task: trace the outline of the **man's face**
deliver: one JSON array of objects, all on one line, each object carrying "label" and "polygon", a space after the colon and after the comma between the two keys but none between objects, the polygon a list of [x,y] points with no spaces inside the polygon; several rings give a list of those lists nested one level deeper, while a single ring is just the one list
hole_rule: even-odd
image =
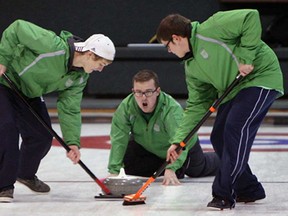
[{"label": "man's face", "polygon": [[94,54],[91,52],[87,52],[86,55],[87,55],[85,63],[83,67],[86,73],[92,73],[93,71],[97,71],[101,72],[104,68],[106,66],[110,64],[111,63],[102,58],[96,59],[95,58]]},{"label": "man's face", "polygon": [[156,88],[155,85],[154,81],[152,78],[151,80],[144,82],[134,82],[134,88],[131,90],[134,92],[134,96],[137,103],[139,107],[142,111],[146,113],[150,113],[153,112],[157,104],[157,97],[159,96],[160,92],[160,87]]},{"label": "man's face", "polygon": [[172,53],[176,55],[177,57],[182,58],[186,55],[187,52],[189,52],[189,46],[187,38],[184,38],[180,36],[174,35],[172,35],[172,38],[170,40],[166,41],[161,40],[161,42],[167,49],[169,53]]}]

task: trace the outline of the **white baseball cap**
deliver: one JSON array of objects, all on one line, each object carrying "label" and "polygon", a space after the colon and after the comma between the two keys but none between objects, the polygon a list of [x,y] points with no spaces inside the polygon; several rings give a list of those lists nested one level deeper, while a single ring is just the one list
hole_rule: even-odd
[{"label": "white baseball cap", "polygon": [[78,42],[74,43],[75,47],[75,50],[81,52],[90,51],[103,58],[109,60],[113,61],[115,56],[115,51],[116,53],[115,47],[112,41],[106,36],[102,34],[95,34],[91,36],[84,42]]}]

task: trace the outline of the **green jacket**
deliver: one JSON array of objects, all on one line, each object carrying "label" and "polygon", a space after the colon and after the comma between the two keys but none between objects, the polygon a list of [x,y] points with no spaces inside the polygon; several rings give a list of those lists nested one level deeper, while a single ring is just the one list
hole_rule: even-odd
[{"label": "green jacket", "polygon": [[[114,114],[112,121],[111,131],[110,135],[112,148],[111,148],[108,169],[110,173],[119,173],[120,168],[123,167],[123,160],[130,137],[132,135],[135,141],[148,151],[156,155],[161,158],[165,159],[167,151],[170,146],[170,138],[174,136],[175,130],[178,126],[182,118],[183,110],[179,103],[169,95],[163,92],[162,91],[158,97],[158,101],[153,115],[147,124],[146,121],[142,114],[141,110],[138,106],[133,94],[128,95],[120,104]],[[169,168],[175,171],[181,167],[185,161],[187,154],[187,148],[181,155],[175,163],[167,166]],[[195,142],[197,138],[194,139],[189,142]]]},{"label": "green jacket", "polygon": [[[69,45],[67,40],[74,37],[71,33],[64,31],[58,37],[54,32],[47,30],[28,22],[22,20],[18,20],[14,22],[3,32],[0,44],[0,63],[7,67],[6,73],[17,86],[20,91],[29,98],[39,97],[50,92],[59,92],[57,103],[58,114],[61,128],[65,142],[68,144],[75,144],[80,145],[81,120],[80,105],[82,98],[82,93],[87,81],[89,75],[81,69],[77,70],[71,70],[71,64],[74,52]],[[0,76],[0,83],[9,86],[4,80]]]},{"label": "green jacket", "polygon": [[283,94],[283,77],[276,54],[261,40],[261,25],[258,12],[255,10],[233,10],[235,11],[219,12],[217,13],[201,24],[197,22],[192,22],[192,29],[190,41],[192,49],[192,56],[184,61],[185,65],[186,81],[189,94],[186,108],[182,123],[172,141],[172,143],[177,143],[185,137],[189,132],[200,120],[208,110],[218,96],[222,95],[228,86],[235,78],[238,74],[238,63],[253,64],[255,69],[236,87],[232,91],[225,99],[222,103],[232,99],[242,89],[250,87],[261,87],[267,89],[274,89],[279,92],[279,96]]}]

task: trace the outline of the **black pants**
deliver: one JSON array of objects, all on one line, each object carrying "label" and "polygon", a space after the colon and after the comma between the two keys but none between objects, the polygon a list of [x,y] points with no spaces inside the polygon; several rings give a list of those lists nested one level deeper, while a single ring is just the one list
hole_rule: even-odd
[{"label": "black pants", "polygon": [[[146,150],[140,145],[133,140],[129,142],[128,147],[126,153],[124,157],[124,167],[126,174],[130,175],[134,175],[148,177],[152,176],[155,171],[165,162],[165,159],[159,157]],[[203,153],[203,152],[198,140],[197,143],[192,147],[188,153],[187,158],[185,162],[181,168],[176,171],[177,178],[183,178],[185,174],[191,177],[195,177],[212,176],[216,174],[218,170],[219,164],[219,159],[217,155],[213,152]],[[163,175],[164,173],[160,174]]]},{"label": "black pants", "polygon": [[[41,159],[47,154],[51,146],[52,141],[52,137],[33,115],[27,107],[26,105],[21,102],[12,90],[0,84],[0,162],[0,190],[13,188],[17,177],[25,178],[29,179],[34,177],[37,172]],[[51,125],[50,119],[47,110],[45,103],[39,98],[35,98],[33,99],[29,99],[29,103],[40,116],[46,121],[48,125]],[[19,148],[19,134],[21,137],[22,141],[20,149]]]}]

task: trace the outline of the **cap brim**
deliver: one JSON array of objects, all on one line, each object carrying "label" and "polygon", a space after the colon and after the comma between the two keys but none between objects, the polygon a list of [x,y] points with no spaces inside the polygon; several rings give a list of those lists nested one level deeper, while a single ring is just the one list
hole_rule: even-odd
[{"label": "cap brim", "polygon": [[88,50],[84,47],[86,46],[85,42],[76,42],[75,44],[74,42],[75,50],[81,52],[87,51]]}]

